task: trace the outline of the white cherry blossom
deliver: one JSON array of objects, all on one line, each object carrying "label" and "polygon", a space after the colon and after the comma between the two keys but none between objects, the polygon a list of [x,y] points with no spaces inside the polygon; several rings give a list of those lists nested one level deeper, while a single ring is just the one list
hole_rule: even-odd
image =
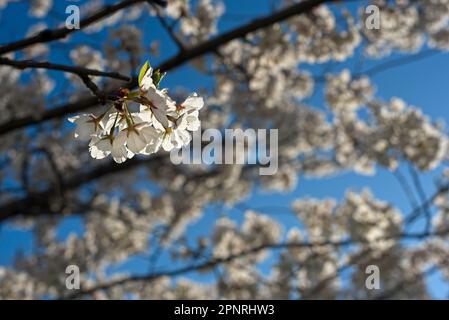
[{"label": "white cherry blossom", "polygon": [[99,118],[92,114],[83,114],[67,119],[71,122],[76,124],[77,126],[75,130],[74,137],[83,140],[88,140],[93,136],[99,133],[99,131],[104,127],[101,117]]},{"label": "white cherry blossom", "polygon": [[116,138],[108,136],[102,138],[94,137],[89,145],[89,150],[92,157],[96,159],[102,159],[106,157],[110,154],[116,163],[123,163],[128,159],[133,157],[135,155],[127,149],[125,145],[126,139],[126,135],[118,135]]},{"label": "white cherry blossom", "polygon": [[175,102],[168,96],[167,90],[159,90],[155,88],[150,87],[146,93],[145,99],[146,101],[145,103],[140,105],[140,117],[145,121],[153,123],[154,126],[162,130],[169,127],[169,123],[167,115],[174,112],[176,108]]},{"label": "white cherry blossom", "polygon": [[202,97],[200,97],[195,93],[190,96],[181,104],[177,108],[178,112],[181,116],[181,123],[180,127],[185,128],[190,131],[196,131],[200,128],[199,111],[204,105],[204,101]]},{"label": "white cherry blossom", "polygon": [[144,122],[139,122],[141,123],[133,124],[122,130],[120,132],[118,135],[119,139],[125,139],[127,148],[133,153],[137,154],[141,153],[148,154],[152,152],[144,151],[147,147],[147,146],[157,144],[160,138],[157,130],[152,127],[150,127],[148,123]]},{"label": "white cherry blossom", "polygon": [[156,89],[156,87],[154,83],[152,78],[153,74],[153,70],[151,66],[148,66],[148,69],[142,78],[140,85],[140,89],[145,92],[149,91],[151,89]]}]

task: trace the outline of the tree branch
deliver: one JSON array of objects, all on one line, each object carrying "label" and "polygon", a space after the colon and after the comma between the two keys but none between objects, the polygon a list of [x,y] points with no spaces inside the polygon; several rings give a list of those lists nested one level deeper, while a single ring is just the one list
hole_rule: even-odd
[{"label": "tree branch", "polygon": [[[177,269],[167,271],[157,272],[145,275],[132,276],[125,278],[104,283],[92,288],[78,291],[62,299],[74,299],[86,295],[92,294],[100,290],[105,290],[128,283],[143,281],[150,282],[165,276],[172,277],[200,270],[209,269],[222,264],[231,262],[237,259],[258,253],[264,250],[275,250],[291,248],[313,248],[330,246],[337,247],[344,247],[352,245],[362,245],[369,242],[355,241],[351,239],[345,239],[347,240],[335,241],[309,242],[297,242],[275,243],[265,244],[245,250],[239,253],[222,258],[214,258],[208,261],[200,263],[196,263]],[[442,236],[447,234],[449,230],[443,230],[433,233],[424,232],[422,233],[409,233],[394,235],[380,239],[379,241],[403,239],[416,240],[420,240],[425,238]]]},{"label": "tree branch", "polygon": [[148,2],[152,8],[156,11],[156,16],[159,21],[161,25],[166,31],[175,44],[177,45],[179,50],[183,51],[185,50],[185,46],[183,42],[178,36],[175,32],[174,28],[168,24],[164,17],[162,16],[160,11],[158,7],[154,4],[148,1]]},{"label": "tree branch", "polygon": [[[120,74],[115,72],[105,72],[97,70],[74,66],[69,66],[57,64],[46,62],[39,62],[31,60],[26,60],[18,61],[0,57],[0,65],[7,65],[19,69],[25,69],[29,68],[42,69],[55,70],[67,72],[77,75],[82,81],[85,85],[98,99],[103,105],[108,98],[106,94],[98,88],[98,86],[90,79],[89,75],[96,76],[100,76],[112,78],[130,82],[131,78]],[[108,97],[112,100],[115,100],[115,97]]]},{"label": "tree branch", "polygon": [[[119,165],[113,162],[112,161],[103,165],[97,166],[90,170],[85,172],[78,172],[64,181],[61,181],[59,188],[65,193],[75,189],[91,181],[102,178],[107,175],[118,173],[125,170],[130,170],[139,166],[145,163],[151,166],[157,165],[166,155],[161,153],[152,157],[144,159],[140,158],[131,159]],[[45,213],[51,214],[58,212],[51,209],[51,203],[55,196],[59,196],[56,189],[52,187],[47,190],[28,194],[25,198],[11,200],[0,207],[0,222],[26,212],[28,217],[41,215]]]},{"label": "tree branch", "polygon": [[[253,21],[247,24],[224,33],[223,34],[183,51],[167,60],[155,68],[165,72],[176,68],[188,62],[205,54],[216,51],[219,47],[231,41],[245,36],[250,33],[266,27],[297,15],[303,14],[324,3],[332,2],[335,0],[307,0],[302,2],[292,5],[276,13]],[[14,120],[9,121],[0,125],[0,135],[31,125],[58,118],[93,107],[97,104],[97,99],[89,98],[47,110],[41,114],[38,118],[29,116]],[[135,76],[129,84],[129,88],[137,87],[137,79]]]},{"label": "tree branch", "polygon": [[[156,169],[161,166],[163,162],[169,157],[169,153],[162,153],[162,152],[146,158],[136,158],[130,159],[124,163],[118,164],[112,161],[106,163],[95,167],[85,172],[81,170],[74,173],[67,179],[62,182],[60,188],[64,194],[80,187],[88,183],[107,176],[116,174],[131,170],[143,165],[150,169]],[[56,210],[52,208],[52,201],[58,200],[59,195],[53,187],[43,191],[30,193],[26,196],[19,199],[14,199],[0,206],[0,222],[20,215],[26,213],[26,217],[38,216],[48,214],[60,214],[59,209]],[[189,177],[191,178],[200,179],[209,177],[217,173],[216,169],[211,171],[203,172]],[[172,165],[174,171],[179,170],[178,166]]]},{"label": "tree branch", "polygon": [[426,224],[425,225],[425,230],[428,231],[430,230],[431,226],[432,215],[429,208],[430,204],[426,202],[427,197],[424,190],[420,179],[416,170],[411,164],[408,165],[409,171],[411,176],[418,194],[422,203],[425,203],[425,206],[423,207],[423,211],[425,215]]},{"label": "tree branch", "polygon": [[47,62],[39,62],[31,60],[12,60],[4,57],[0,57],[0,65],[7,65],[22,70],[30,68],[37,69],[42,69],[62,71],[74,74],[78,76],[82,76],[84,75],[104,77],[116,79],[130,82],[131,78],[116,72],[106,72],[94,69],[79,67],[81,66],[70,66],[58,64]]},{"label": "tree branch", "polygon": [[410,226],[421,214],[424,209],[429,207],[435,200],[436,198],[445,193],[449,192],[449,186],[447,185],[442,185],[434,194],[418,207],[413,210],[406,218],[404,222],[405,227],[406,226]]},{"label": "tree branch", "polygon": [[[390,61],[383,62],[376,65],[363,71],[353,73],[353,77],[355,78],[363,76],[370,76],[372,77],[387,71],[406,65],[429,58],[438,54],[442,52],[435,49],[428,49],[412,55],[408,56],[391,59]],[[323,83],[327,80],[325,75],[314,76],[314,81],[317,83]]]}]

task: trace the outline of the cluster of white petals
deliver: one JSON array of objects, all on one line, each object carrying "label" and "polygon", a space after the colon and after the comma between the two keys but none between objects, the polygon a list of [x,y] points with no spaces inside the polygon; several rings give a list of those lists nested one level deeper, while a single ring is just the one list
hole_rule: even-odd
[{"label": "cluster of white petals", "polygon": [[[281,234],[281,227],[276,221],[265,215],[260,214],[253,211],[247,211],[245,214],[245,219],[240,230],[234,222],[226,218],[219,219],[215,227],[213,236],[214,252],[214,256],[219,257],[225,257],[230,255],[237,254],[245,250],[263,245],[276,243],[279,239]],[[264,254],[263,253],[257,256],[258,261],[263,258]]]},{"label": "cluster of white petals", "polygon": [[140,102],[139,112],[130,112],[127,101],[115,102],[116,110],[112,112],[106,112],[99,117],[92,114],[83,114],[68,119],[77,125],[74,136],[81,140],[90,140],[89,149],[91,156],[95,159],[103,159],[111,155],[115,162],[122,163],[138,154],[149,155],[158,152],[161,147],[166,151],[170,151],[175,148],[181,148],[188,145],[191,140],[191,133],[200,129],[199,111],[204,105],[204,100],[195,93],[190,96],[183,102],[178,104],[169,97],[167,89],[159,90],[153,80],[153,70],[150,66],[141,79],[138,98],[130,98],[133,102]]},{"label": "cluster of white petals", "polygon": [[[297,215],[307,227],[307,235],[311,242],[337,241],[341,240],[348,236],[360,243],[375,246],[378,251],[381,248],[388,248],[397,240],[393,237],[399,235],[402,220],[400,212],[384,202],[374,199],[370,191],[366,190],[360,193],[350,192],[347,193],[344,201],[338,204],[332,199],[319,200],[315,199],[304,199],[296,200],[293,204],[293,209]],[[389,238],[390,236],[392,240],[384,240]]]},{"label": "cluster of white petals", "polygon": [[53,4],[53,0],[30,0],[30,14],[35,17],[39,17],[38,18],[46,16],[48,12],[52,9]]},{"label": "cluster of white petals", "polygon": [[[196,6],[196,9],[194,13],[187,14],[185,18],[181,22],[180,30],[182,35],[191,39],[196,42],[206,39],[217,31],[217,20],[224,12],[224,6],[221,2],[209,0],[199,0]],[[175,10],[176,5],[172,5],[171,10],[179,12],[184,7],[181,3]],[[173,1],[176,2],[186,2],[184,1]]]}]

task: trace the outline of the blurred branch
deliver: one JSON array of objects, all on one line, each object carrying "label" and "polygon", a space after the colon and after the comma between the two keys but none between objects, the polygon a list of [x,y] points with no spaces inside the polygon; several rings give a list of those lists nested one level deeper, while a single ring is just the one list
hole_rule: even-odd
[{"label": "blurred branch", "polygon": [[263,250],[272,249],[278,249],[298,247],[303,248],[308,248],[316,246],[342,246],[351,244],[353,242],[345,240],[340,242],[333,242],[311,243],[304,242],[300,243],[288,243],[266,244],[243,251],[237,254],[230,255],[224,258],[214,258],[208,261],[200,263],[194,263],[185,267],[168,271],[157,272],[141,276],[133,276],[115,281],[108,282],[86,290],[78,291],[64,298],[67,299],[73,299],[85,295],[92,294],[99,290],[109,289],[115,286],[131,282],[146,281],[153,281],[161,277],[168,276],[176,276],[187,273],[204,269],[213,268],[218,265],[231,262],[234,260],[253,254],[255,254]]},{"label": "blurred branch", "polygon": [[14,130],[26,127],[31,125],[35,125],[49,120],[59,118],[75,112],[91,108],[97,104],[99,100],[95,97],[89,97],[87,98],[83,98],[79,100],[72,103],[68,103],[61,106],[48,109],[41,113],[35,113],[35,114],[16,119],[12,119],[1,124],[0,127],[0,135],[8,133]]},{"label": "blurred branch", "polygon": [[162,15],[161,11],[159,9],[155,4],[150,1],[147,1],[152,8],[156,11],[156,16],[160,23],[162,27],[166,30],[170,37],[175,43],[181,51],[185,51],[185,46],[181,39],[179,38],[174,29],[173,26],[169,25],[166,20]]},{"label": "blurred branch", "polygon": [[429,208],[430,205],[434,202],[436,198],[448,192],[449,190],[449,186],[447,185],[443,185],[429,198],[425,201],[418,207],[413,210],[407,217],[404,222],[404,225],[407,226],[411,225],[420,215],[422,212],[424,208]]},{"label": "blurred branch", "polygon": [[[371,252],[370,248],[366,248],[361,251],[350,257],[347,262],[338,267],[338,269],[333,273],[321,280],[315,285],[308,290],[303,292],[301,297],[304,299],[311,299],[316,296],[324,290],[325,290],[328,284],[332,281],[339,277],[341,273],[351,268],[356,264],[363,263],[364,259],[370,259],[369,253]],[[381,254],[385,256],[385,253]]]},{"label": "blurred branch", "polygon": [[[106,5],[100,10],[89,17],[80,21],[80,29],[69,29],[65,26],[55,29],[48,29],[41,32],[36,35],[5,45],[0,47],[0,55],[20,50],[39,43],[45,43],[65,38],[70,34],[85,28],[121,10],[141,2],[147,1],[149,0],[126,0],[114,5]],[[150,0],[159,5],[164,5],[166,1],[156,0]]]},{"label": "blurred branch", "polygon": [[374,75],[385,71],[391,69],[405,65],[434,56],[442,52],[437,50],[431,49],[425,50],[410,56],[403,57],[391,60],[373,67],[364,72],[360,73],[363,75]]},{"label": "blurred branch", "polygon": [[425,227],[425,231],[429,231],[431,227],[431,220],[432,216],[429,208],[430,204],[426,202],[427,197],[423,188],[421,181],[417,172],[415,168],[410,164],[409,165],[409,171],[413,181],[415,188],[416,189],[422,203],[424,203],[423,210],[425,217],[426,222]]},{"label": "blurred branch", "polygon": [[[244,37],[250,33],[277,23],[294,16],[306,13],[318,6],[324,3],[333,2],[333,0],[306,0],[288,7],[278,12],[253,21],[240,27],[231,30],[183,51],[165,61],[153,69],[159,69],[163,72],[174,69],[194,59],[209,53],[213,52],[223,45],[233,40]],[[45,121],[58,118],[93,107],[97,104],[97,99],[91,98],[85,98],[76,102],[67,104],[62,106],[48,109],[36,117],[36,115],[23,117],[0,124],[0,135],[18,129]],[[128,87],[133,88],[137,86],[137,78],[134,76]],[[113,93],[118,90],[112,90]]]},{"label": "blurred branch", "polygon": [[46,157],[49,164],[55,177],[55,190],[60,197],[62,198],[64,193],[63,191],[64,181],[62,173],[57,164],[52,153],[48,148],[44,147],[40,147],[32,151],[36,152],[41,153]]},{"label": "blurred branch", "polygon": [[[239,253],[222,258],[212,258],[211,260],[200,263],[196,263],[177,269],[151,273],[147,275],[138,275],[107,282],[88,289],[78,291],[72,294],[61,298],[66,299],[75,299],[86,295],[93,294],[97,291],[110,289],[117,286],[129,283],[142,281],[149,282],[165,276],[172,277],[188,273],[206,269],[210,269],[222,264],[229,263],[237,259],[258,253],[264,250],[275,250],[293,248],[313,248],[330,246],[339,247],[343,247],[351,245],[368,244],[368,242],[360,241],[353,241],[351,238],[346,240],[338,241],[308,242],[295,242],[277,243],[265,244],[245,250]],[[377,240],[379,241],[403,239],[411,239],[418,240],[431,237],[436,237],[449,234],[449,230],[442,230],[434,233],[416,233],[400,234],[387,237]]]},{"label": "blurred branch", "polygon": [[420,272],[416,274],[412,277],[396,284],[396,285],[389,289],[374,298],[376,300],[385,300],[393,298],[395,294],[399,293],[402,290],[408,285],[411,285],[415,283],[421,279],[423,275],[428,276],[429,276],[435,273],[439,269],[435,266],[432,266],[427,270],[423,272]]},{"label": "blurred branch", "polygon": [[398,167],[393,173],[393,174],[398,181],[400,185],[408,199],[411,205],[411,207],[414,211],[418,206],[418,204],[413,192],[413,191],[407,181],[403,174],[400,171]]},{"label": "blurred branch", "polygon": [[[393,59],[376,65],[363,71],[354,73],[352,77],[369,76],[373,76],[392,69],[422,60],[426,59],[441,53],[442,52],[437,50],[431,49],[425,50],[418,53],[412,55]],[[316,83],[326,82],[326,75],[320,75],[313,78]]]},{"label": "blurred branch", "polygon": [[99,99],[101,103],[104,103],[107,97],[97,86],[90,78],[89,76],[98,76],[112,78],[130,82],[131,78],[120,74],[115,72],[105,72],[93,69],[86,68],[75,66],[71,66],[49,63],[51,62],[39,62],[31,60],[24,60],[18,61],[0,57],[0,65],[7,65],[17,69],[21,69],[21,70],[30,68],[35,69],[42,69],[62,71],[74,74],[78,76],[83,82],[88,89]]},{"label": "blurred branch", "polygon": [[[143,165],[149,170],[158,168],[169,157],[169,153],[161,153],[145,158],[134,158],[129,160],[122,164],[118,164],[112,161],[103,165],[97,166],[87,171],[78,171],[73,174],[63,181],[61,188],[64,192],[69,192],[78,188],[88,183],[104,177],[128,171]],[[53,187],[44,191],[29,193],[27,196],[4,203],[0,207],[0,222],[19,215],[24,214],[28,217],[50,214],[60,214],[60,212],[52,209],[52,202],[55,198],[57,190]],[[218,172],[215,169],[210,171],[202,172],[188,177],[192,179],[202,179],[212,176]],[[174,164],[172,167],[173,171],[183,170]]]},{"label": "blurred branch", "polygon": [[[54,187],[47,190],[28,194],[25,198],[17,199],[4,204],[0,208],[0,222],[26,212],[27,217],[36,216],[45,214],[58,213],[51,210],[51,202],[57,191]],[[105,165],[98,166],[86,172],[78,172],[64,181],[61,188],[65,192],[73,190],[91,181],[102,178],[107,175],[117,173],[124,170],[130,170],[145,163],[149,165],[157,165],[164,156],[160,154],[146,159],[131,159],[125,163],[119,165],[112,162]]]},{"label": "blurred branch", "polygon": [[[63,182],[61,189],[65,192],[70,192],[86,184],[101,178],[135,169],[141,166],[145,166],[151,172],[152,169],[156,169],[163,165],[170,164],[167,160],[170,156],[170,153],[158,153],[144,158],[136,158],[130,159],[124,163],[118,164],[111,160],[111,161],[104,164],[95,166],[87,171],[81,169],[69,175]],[[7,219],[24,214],[28,217],[50,214],[60,214],[60,212],[53,210],[51,204],[57,191],[53,188],[48,188],[47,190],[28,193],[25,197],[13,199],[0,205],[0,223]],[[204,179],[215,175],[220,172],[218,169],[188,175],[188,172],[183,171],[182,167],[173,164],[170,169],[174,172],[185,175],[188,179]],[[250,170],[254,167],[247,165],[243,170]],[[176,220],[180,216],[175,216]]]}]

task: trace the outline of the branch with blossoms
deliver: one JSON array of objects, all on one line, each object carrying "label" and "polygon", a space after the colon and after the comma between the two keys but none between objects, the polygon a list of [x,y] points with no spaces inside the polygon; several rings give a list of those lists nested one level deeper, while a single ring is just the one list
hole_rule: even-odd
[{"label": "branch with blossoms", "polygon": [[[242,38],[251,33],[296,16],[307,14],[322,4],[335,1],[333,0],[306,0],[285,8],[277,12],[255,20],[244,25],[223,33],[211,39],[190,47],[167,59],[155,68],[165,72],[177,68],[206,54],[213,53],[220,47],[236,39]],[[82,98],[80,100],[45,110],[38,116],[20,118],[0,124],[0,135],[32,125],[67,116],[71,113],[78,112],[94,107],[98,104],[98,99],[94,98]],[[134,88],[138,86],[137,78],[133,78],[129,87]],[[118,92],[118,88],[111,92]],[[40,41],[35,41],[34,45]],[[56,30],[51,32],[56,33]]]},{"label": "branch with blossoms", "polygon": [[[197,262],[177,269],[156,272],[145,275],[141,275],[126,277],[96,285],[90,288],[77,291],[62,298],[66,300],[81,298],[87,295],[92,295],[99,291],[111,289],[115,287],[135,282],[143,282],[148,283],[164,277],[173,277],[182,275],[197,271],[206,270],[210,270],[220,265],[231,263],[236,260],[260,253],[267,250],[298,249],[316,249],[328,247],[333,247],[338,248],[352,246],[360,246],[364,249],[357,253],[346,263],[339,268],[335,273],[324,279],[311,289],[308,294],[312,295],[317,293],[325,287],[328,282],[338,277],[341,272],[367,256],[372,251],[376,251],[370,246],[378,242],[396,240],[419,240],[447,236],[449,233],[449,229],[432,232],[406,233],[380,238],[374,241],[361,241],[352,239],[348,239],[339,241],[303,242],[267,243],[224,257],[215,257],[200,263]],[[390,291],[385,294],[392,295]],[[398,287],[403,284],[399,283]],[[366,247],[362,246],[369,245]]]},{"label": "branch with blossoms", "polygon": [[[65,179],[61,185],[62,192],[70,192],[87,184],[115,174],[119,174],[134,169],[145,164],[148,169],[156,169],[162,165],[167,157],[167,153],[158,152],[160,153],[150,155],[148,158],[138,158],[136,157],[118,165],[114,162],[96,166],[90,170],[79,172]],[[13,200],[5,203],[0,206],[0,221],[4,221],[22,215],[26,217],[35,217],[49,215],[60,215],[61,208],[54,209],[51,203],[55,194],[54,188],[50,188],[44,191],[31,193],[24,198]],[[200,180],[214,175],[217,172],[213,170],[212,171],[197,173],[190,178]],[[174,166],[172,170],[178,173],[179,167]],[[69,204],[66,201],[65,205]],[[78,210],[74,210],[76,213]]]},{"label": "branch with blossoms", "polygon": [[4,65],[11,66],[18,69],[22,70],[29,69],[41,69],[61,71],[74,74],[80,76],[84,75],[91,76],[95,76],[116,79],[128,82],[132,79],[127,76],[121,74],[117,72],[107,72],[88,68],[84,68],[79,66],[70,66],[58,64],[47,62],[41,62],[30,60],[13,60],[8,58],[0,57],[0,65]]},{"label": "branch with blossoms", "polygon": [[131,78],[116,72],[106,72],[98,70],[76,66],[70,66],[45,62],[41,62],[30,60],[13,60],[6,58],[0,57],[0,65],[7,65],[21,70],[30,69],[40,69],[61,71],[77,75],[91,92],[97,97],[103,105],[107,99],[114,101],[115,97],[107,97],[90,78],[89,76],[96,76],[116,79],[129,82]]}]

